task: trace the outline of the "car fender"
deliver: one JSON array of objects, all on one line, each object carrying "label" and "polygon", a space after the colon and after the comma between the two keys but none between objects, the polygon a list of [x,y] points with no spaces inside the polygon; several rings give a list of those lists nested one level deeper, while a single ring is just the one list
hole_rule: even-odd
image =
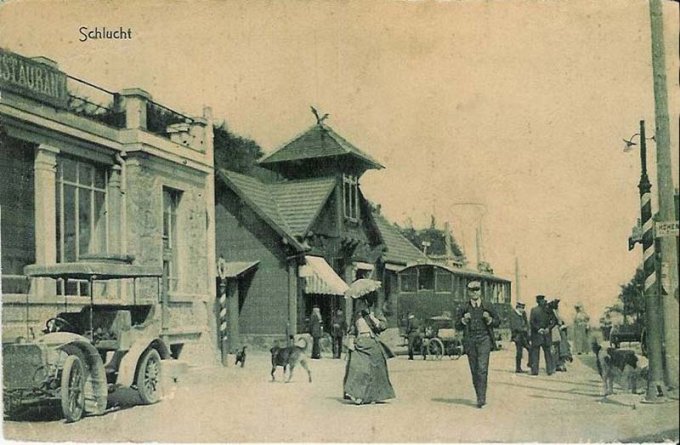
[{"label": "car fender", "polygon": [[121,361],[118,371],[117,383],[124,386],[132,386],[135,382],[138,363],[143,354],[150,348],[156,349],[159,353],[163,361],[171,357],[169,349],[163,340],[159,338],[146,338],[138,339],[133,345]]},{"label": "car fender", "polygon": [[65,345],[73,342],[80,343],[85,343],[91,346],[88,338],[78,334],[67,332],[55,332],[53,333],[49,333],[37,339],[34,343],[60,348]]},{"label": "car fender", "polygon": [[[102,414],[106,410],[108,395],[108,388],[106,375],[104,365],[98,350],[85,338],[76,334],[71,334],[81,338],[76,338],[72,341],[58,346],[57,349],[68,353],[71,348],[77,348],[83,356],[88,372],[86,383],[86,399],[85,408],[86,412],[96,415]],[[91,391],[91,395],[87,393]]]}]

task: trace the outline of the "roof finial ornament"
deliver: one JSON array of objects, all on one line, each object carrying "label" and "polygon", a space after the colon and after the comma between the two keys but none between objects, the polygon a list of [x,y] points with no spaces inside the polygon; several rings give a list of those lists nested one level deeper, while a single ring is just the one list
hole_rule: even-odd
[{"label": "roof finial ornament", "polygon": [[318,111],[312,106],[310,106],[311,110],[315,117],[317,121],[317,125],[322,125],[323,121],[329,117],[329,115],[330,114],[326,113],[321,117],[319,115]]}]

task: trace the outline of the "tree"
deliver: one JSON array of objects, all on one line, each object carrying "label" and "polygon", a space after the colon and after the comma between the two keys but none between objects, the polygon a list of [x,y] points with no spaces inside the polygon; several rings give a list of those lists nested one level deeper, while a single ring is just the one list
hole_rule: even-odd
[{"label": "tree", "polygon": [[253,174],[256,167],[256,161],[264,154],[260,146],[254,141],[237,135],[229,131],[225,122],[214,126],[214,158],[215,168],[221,168],[246,174]]},{"label": "tree", "polygon": [[639,320],[644,321],[645,303],[643,292],[644,286],[644,271],[640,268],[638,268],[633,277],[629,282],[621,286],[621,290],[618,299],[621,303],[623,307],[623,317],[634,316]]}]

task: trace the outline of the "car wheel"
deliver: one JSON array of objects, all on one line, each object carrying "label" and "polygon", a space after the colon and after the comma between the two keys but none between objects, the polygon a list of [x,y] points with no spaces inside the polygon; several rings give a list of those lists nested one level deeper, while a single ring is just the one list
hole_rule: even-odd
[{"label": "car wheel", "polygon": [[142,357],[138,369],[136,379],[136,385],[141,399],[144,404],[152,404],[158,402],[161,396],[161,359],[159,353],[154,349],[149,349]]},{"label": "car wheel", "polygon": [[85,401],[84,387],[86,378],[85,373],[85,368],[81,359],[76,355],[68,355],[65,361],[62,369],[61,382],[60,401],[63,415],[67,422],[75,422],[81,419],[84,411]]},{"label": "car wheel", "polygon": [[429,343],[428,347],[428,351],[430,355],[434,356],[436,360],[441,360],[443,356],[444,351],[444,347],[442,341],[438,338],[432,338]]}]

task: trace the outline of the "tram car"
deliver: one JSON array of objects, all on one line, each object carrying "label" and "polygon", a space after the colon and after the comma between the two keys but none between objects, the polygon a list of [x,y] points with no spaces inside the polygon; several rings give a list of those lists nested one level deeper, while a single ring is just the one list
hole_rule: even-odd
[{"label": "tram car", "polygon": [[396,315],[401,325],[410,311],[419,320],[424,321],[443,314],[449,314],[454,317],[459,307],[467,301],[466,294],[467,284],[471,281],[479,281],[482,286],[482,299],[492,304],[497,311],[501,321],[501,327],[497,330],[504,340],[509,339],[509,316],[512,309],[511,302],[511,282],[498,276],[463,268],[453,268],[438,264],[420,264],[405,267],[398,272],[398,285],[396,291],[391,295],[397,308]]}]

